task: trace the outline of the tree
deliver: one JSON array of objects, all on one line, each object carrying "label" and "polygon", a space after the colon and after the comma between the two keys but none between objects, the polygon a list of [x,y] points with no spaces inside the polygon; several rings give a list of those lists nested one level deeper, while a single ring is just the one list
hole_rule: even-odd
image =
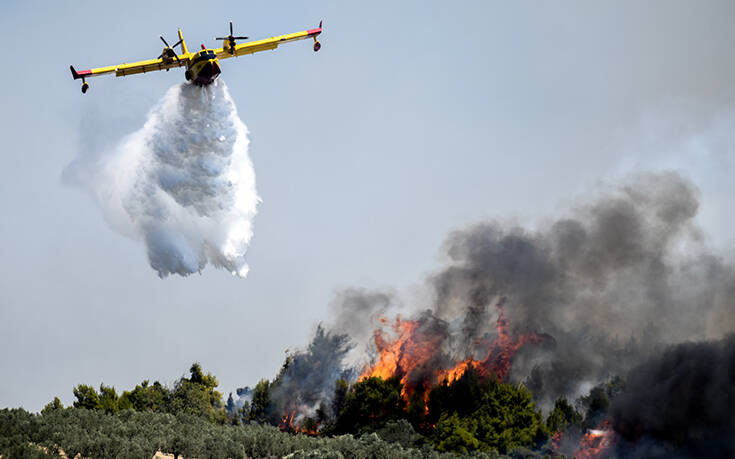
[{"label": "tree", "polygon": [[268,380],[262,379],[264,380],[259,381],[253,390],[253,395],[249,413],[247,417],[248,421],[253,421],[261,423],[266,422],[269,412],[271,402],[270,397],[270,384]]},{"label": "tree", "polygon": [[101,409],[102,407],[99,397],[94,388],[90,386],[80,384],[73,389],[73,393],[77,400],[73,404],[75,408],[97,409]]},{"label": "tree", "polygon": [[445,381],[429,393],[429,412],[427,419],[436,425],[432,440],[439,450],[464,453],[475,450],[488,451],[495,449],[503,453],[517,447],[536,447],[546,440],[547,434],[539,412],[535,408],[530,392],[525,387],[505,384],[491,378],[481,379],[477,371],[470,368],[461,377],[450,384]]},{"label": "tree", "polygon": [[546,421],[547,427],[550,432],[558,432],[566,430],[568,426],[582,423],[582,415],[574,409],[574,407],[564,398],[562,397],[556,400],[553,410],[549,415]]},{"label": "tree", "polygon": [[154,411],[158,412],[167,411],[170,395],[170,391],[163,386],[157,381],[150,385],[148,380],[144,380],[141,384],[137,385],[132,391],[125,391],[120,398],[120,408],[129,407],[137,411]]},{"label": "tree", "polygon": [[408,419],[414,428],[420,429],[424,427],[427,409],[424,396],[425,396],[425,392],[421,391],[414,391],[409,398],[409,401],[406,414]]},{"label": "tree", "polygon": [[581,426],[585,429],[595,428],[606,418],[611,401],[623,391],[625,387],[625,381],[618,376],[614,376],[608,381],[600,384],[592,388],[588,395],[579,398],[576,402],[584,413],[584,420]]},{"label": "tree", "polygon": [[332,411],[334,419],[338,418],[341,411],[343,410],[345,402],[349,389],[349,384],[347,380],[343,378],[339,378],[335,383],[334,396],[332,402]]},{"label": "tree", "polygon": [[51,412],[64,409],[64,407],[62,403],[58,397],[54,397],[54,399],[50,402],[42,409],[41,413],[44,414],[50,414]]},{"label": "tree", "polygon": [[210,373],[204,374],[199,363],[193,363],[190,369],[190,378],[181,377],[175,384],[169,395],[167,402],[167,411],[173,414],[187,414],[204,417],[213,422],[224,423],[228,420],[222,400],[222,394],[214,389],[219,385],[217,379]]},{"label": "tree", "polygon": [[405,402],[401,395],[403,387],[398,378],[394,377],[385,380],[379,377],[368,377],[354,384],[345,399],[343,408],[340,413],[335,425],[337,433],[371,431],[383,425],[388,421],[405,418]]},{"label": "tree", "polygon": [[461,419],[456,412],[448,416],[443,416],[437,425],[434,442],[436,446],[437,450],[444,452],[454,452],[463,454],[480,449],[480,443],[477,439],[474,434],[476,430],[476,423],[469,419]]},{"label": "tree", "polygon": [[99,399],[101,407],[105,412],[110,413],[114,413],[119,410],[118,403],[118,396],[114,388],[115,387],[105,386],[104,384],[100,384]]}]

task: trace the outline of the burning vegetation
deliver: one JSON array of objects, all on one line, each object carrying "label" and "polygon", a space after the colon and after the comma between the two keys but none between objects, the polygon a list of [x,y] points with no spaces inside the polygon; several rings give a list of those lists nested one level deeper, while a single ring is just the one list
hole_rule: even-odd
[{"label": "burning vegetation", "polygon": [[[735,269],[727,260],[709,252],[694,221],[699,205],[695,187],[674,173],[640,176],[534,231],[487,221],[450,234],[445,245],[446,265],[426,280],[424,301],[406,306],[392,293],[349,289],[338,294],[330,323],[319,326],[307,349],[289,354],[277,377],[231,393],[224,409],[210,402],[210,420],[237,425],[268,424],[286,434],[331,438],[349,434],[360,439],[370,435],[430,454],[445,452],[588,458],[625,457],[735,457],[735,426],[730,415],[735,408],[735,350],[733,303],[735,296]],[[191,375],[180,387],[209,381],[208,394],[215,394],[211,378]],[[161,404],[140,408],[165,411],[176,405]]]},{"label": "burning vegetation", "polygon": [[[589,204],[579,206],[569,215],[547,223],[532,231],[488,221],[450,234],[445,245],[446,266],[427,279],[425,303],[404,307],[394,294],[351,289],[341,292],[334,304],[335,315],[326,328],[320,328],[315,342],[342,337],[339,345],[326,355],[339,359],[331,374],[342,371],[341,384],[329,383],[320,402],[299,403],[292,422],[316,421],[318,432],[354,432],[380,428],[388,419],[406,419],[417,432],[438,448],[475,450],[525,448],[557,454],[602,457],[621,450],[623,442],[609,411],[612,403],[624,392],[624,378],[684,340],[718,340],[735,330],[731,300],[735,287],[735,276],[731,263],[709,252],[694,221],[699,207],[696,188],[673,172],[638,176],[619,187],[602,192]],[[470,398],[475,411],[501,403],[489,396],[510,388],[529,394],[528,413],[515,420],[518,430],[531,429],[521,443],[493,443],[493,429],[469,420],[481,417],[481,413],[438,401],[439,394],[475,381],[482,389]],[[345,400],[353,398],[359,407],[348,410],[357,421],[342,421]],[[547,418],[540,430],[533,428],[544,413]],[[299,397],[298,383],[286,398]],[[286,364],[279,378],[292,374]],[[448,428],[456,438],[446,442]],[[293,358],[307,358],[309,350]],[[513,396],[516,405],[524,396]],[[288,411],[277,411],[280,418]]]}]

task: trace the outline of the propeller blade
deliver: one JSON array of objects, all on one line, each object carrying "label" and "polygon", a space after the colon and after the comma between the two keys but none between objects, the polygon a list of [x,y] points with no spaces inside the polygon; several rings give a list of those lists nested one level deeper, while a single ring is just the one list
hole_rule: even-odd
[{"label": "propeller blade", "polygon": [[157,59],[162,59],[163,57],[163,53],[160,55],[159,55]]},{"label": "propeller blade", "polygon": [[233,28],[232,21],[229,22],[230,28],[230,35],[233,35]]},{"label": "propeller blade", "polygon": [[171,47],[172,49],[181,44],[183,40],[184,39],[181,39],[172,46]]},{"label": "propeller blade", "polygon": [[166,47],[170,47],[168,43],[166,41],[161,35],[160,38],[166,46]]},{"label": "propeller blade", "polygon": [[215,37],[215,40],[222,40],[229,39],[229,37]]},{"label": "propeller blade", "polygon": [[248,39],[250,37],[244,36],[239,36],[235,37],[232,38],[242,40],[244,39]]}]

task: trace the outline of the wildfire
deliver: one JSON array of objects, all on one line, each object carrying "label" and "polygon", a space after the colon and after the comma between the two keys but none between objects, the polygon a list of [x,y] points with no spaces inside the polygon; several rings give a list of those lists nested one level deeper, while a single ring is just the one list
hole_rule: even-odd
[{"label": "wildfire", "polygon": [[[294,422],[295,420],[297,409],[295,408],[288,412],[288,411],[282,416],[281,421],[278,427],[282,431],[296,433],[302,433],[307,435],[314,436],[318,434],[318,425],[315,423],[309,424],[305,423],[301,426],[299,426]],[[302,404],[301,409],[305,408]]]},{"label": "wildfire", "polygon": [[597,429],[590,429],[581,439],[579,448],[574,454],[577,459],[593,459],[600,458],[603,453],[614,444],[614,431],[610,428],[609,421],[605,420]]},{"label": "wildfire", "polygon": [[[399,315],[391,327],[393,332],[391,337],[381,329],[377,329],[374,333],[374,340],[379,356],[375,365],[365,370],[359,380],[369,377],[379,377],[386,379],[391,377],[398,376],[404,386],[404,397],[415,389],[415,385],[409,383],[409,376],[427,366],[428,363],[435,354],[445,337],[444,335],[422,328],[420,321],[404,320]],[[382,323],[387,323],[387,319],[381,319]]]},{"label": "wildfire", "polygon": [[294,430],[293,420],[297,409],[293,409],[290,413],[286,413],[282,416],[281,421],[279,428],[284,431],[290,430]]},{"label": "wildfire", "polygon": [[[509,321],[505,317],[503,307],[505,302],[503,298],[496,306],[499,314],[495,326],[498,335],[493,339],[480,343],[486,350],[486,356],[482,361],[470,357],[461,361],[451,368],[436,368],[436,364],[432,365],[432,361],[436,356],[446,336],[437,330],[424,326],[420,321],[396,319],[390,335],[378,328],[374,333],[374,342],[379,355],[376,363],[364,371],[359,379],[376,376],[386,379],[395,376],[399,377],[404,386],[404,397],[413,392],[419,385],[423,390],[445,379],[451,382],[459,378],[471,367],[475,369],[484,377],[494,376],[501,380],[505,379],[511,367],[513,356],[525,344],[542,342],[546,337],[535,333],[516,335],[511,334]],[[388,324],[387,319],[381,319],[381,323]]]}]

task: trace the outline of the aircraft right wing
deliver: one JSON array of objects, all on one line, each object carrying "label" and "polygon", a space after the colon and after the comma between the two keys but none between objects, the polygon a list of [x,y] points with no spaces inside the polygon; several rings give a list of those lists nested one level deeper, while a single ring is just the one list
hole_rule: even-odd
[{"label": "aircraft right wing", "polygon": [[245,55],[268,50],[276,49],[281,44],[311,38],[315,40],[314,50],[318,51],[321,46],[316,38],[322,31],[322,21],[317,28],[289,34],[273,37],[266,39],[248,42],[236,45],[233,50],[228,46],[226,40],[224,48],[218,48],[214,50],[219,59],[223,59]]}]

